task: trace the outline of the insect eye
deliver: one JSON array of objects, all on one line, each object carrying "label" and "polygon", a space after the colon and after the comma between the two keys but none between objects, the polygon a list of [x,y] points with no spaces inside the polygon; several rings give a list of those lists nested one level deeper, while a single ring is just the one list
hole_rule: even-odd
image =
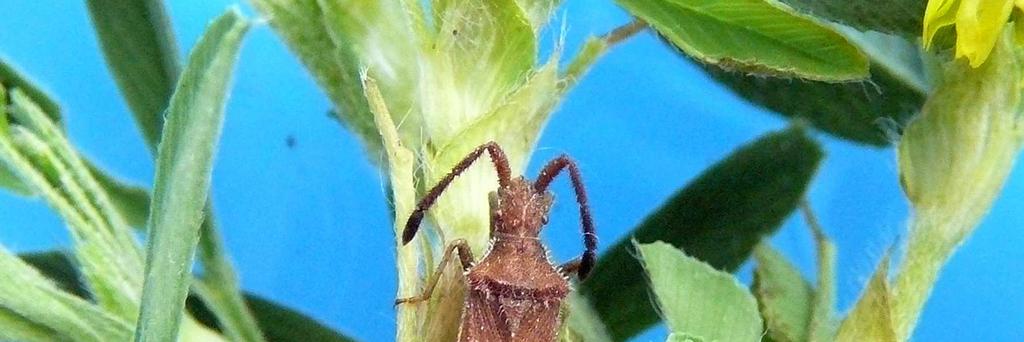
[{"label": "insect eye", "polygon": [[542,224],[547,225],[549,220],[547,215],[543,216],[542,216],[541,220]]}]

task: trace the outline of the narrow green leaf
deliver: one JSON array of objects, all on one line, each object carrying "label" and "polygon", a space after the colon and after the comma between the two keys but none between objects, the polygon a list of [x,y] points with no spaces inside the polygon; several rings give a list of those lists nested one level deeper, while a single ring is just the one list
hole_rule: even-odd
[{"label": "narrow green leaf", "polygon": [[794,266],[781,254],[765,243],[761,243],[754,251],[754,258],[757,262],[757,267],[754,272],[753,293],[757,297],[760,311],[767,329],[767,335],[775,342],[800,342],[807,341],[808,335],[808,329],[811,319],[812,300],[815,291]]},{"label": "narrow green leaf", "polygon": [[44,252],[23,253],[18,255],[24,262],[30,265],[54,283],[63,290],[84,299],[90,299],[91,295],[82,282],[78,271],[71,258],[61,251],[48,251]]},{"label": "narrow green leaf", "polygon": [[634,244],[647,274],[660,311],[670,331],[695,337],[703,341],[729,341],[733,342],[760,341],[762,334],[762,321],[759,315],[756,301],[747,289],[730,274],[720,271],[701,261],[685,254],[674,246],[663,242],[656,242],[648,244]]},{"label": "narrow green leaf", "polygon": [[[0,115],[5,117],[0,124],[0,130],[6,132],[9,124],[7,120],[7,94],[16,89],[26,94],[46,112],[53,120],[58,122],[61,120],[59,107],[47,94],[0,57]],[[5,165],[0,165],[0,188],[5,188],[17,194],[27,196],[33,194],[30,187],[22,182],[15,173]]]},{"label": "narrow green leaf", "polygon": [[131,110],[148,146],[155,151],[163,123],[163,113],[166,108],[179,71],[177,49],[162,2],[158,0],[124,1],[120,0],[87,0],[88,9],[108,66],[122,94]]},{"label": "narrow green leaf", "polygon": [[834,317],[836,297],[835,273],[836,255],[835,246],[825,234],[809,205],[805,202],[802,208],[805,218],[815,238],[818,263],[817,286],[812,303],[811,318],[808,328],[808,342],[829,342],[834,341],[837,327]]},{"label": "narrow green leaf", "polygon": [[[797,127],[768,135],[735,151],[731,156],[711,167],[644,220],[629,236],[643,243],[661,240],[684,250],[691,256],[703,261],[720,270],[733,271],[746,260],[757,243],[777,229],[785,218],[796,208],[823,156],[819,145],[807,136],[802,128]],[[616,341],[625,340],[657,322],[657,313],[644,298],[649,291],[639,264],[631,254],[629,240],[620,240],[600,257],[592,274],[580,286],[580,291],[587,296]]]},{"label": "narrow green leaf", "polygon": [[141,229],[145,227],[149,212],[149,207],[150,197],[148,191],[144,188],[128,184],[99,169],[97,166],[86,161],[89,169],[99,184],[105,191],[113,205],[118,212],[125,220],[128,225]]},{"label": "narrow green leaf", "polygon": [[248,28],[248,22],[233,8],[213,22],[191,53],[186,67],[171,99],[167,119],[158,151],[155,187],[148,224],[149,238],[147,249],[147,260],[141,310],[135,335],[136,341],[167,341],[176,339],[189,284],[189,274],[203,219],[204,206],[208,193],[214,153],[222,124],[229,81],[244,34]]},{"label": "narrow green leaf", "polygon": [[101,307],[122,319],[134,319],[137,315],[139,293],[141,289],[142,256],[130,229],[122,221],[89,171],[57,125],[21,91],[16,90],[11,94],[13,123],[0,137],[0,160],[17,173],[19,178],[35,192],[41,195],[62,217],[68,224],[74,240],[76,256],[82,265],[82,273],[94,297]]},{"label": "narrow green leaf", "polygon": [[924,16],[927,0],[891,0],[885,1],[863,0],[778,0],[800,11],[857,28],[863,31],[870,30],[896,34],[909,38],[915,38],[921,35],[922,29],[922,20]]},{"label": "narrow green leaf", "polygon": [[832,82],[865,79],[868,75],[869,62],[866,56],[839,33],[813,19],[799,15],[770,1],[750,0],[719,1],[713,0],[617,0],[627,11],[643,20],[687,54],[703,62],[749,73],[772,76],[795,77]]},{"label": "narrow green leaf", "polygon": [[836,136],[857,142],[875,146],[888,146],[899,132],[920,109],[930,88],[930,81],[925,75],[923,57],[912,43],[899,38],[875,33],[862,35],[845,29],[872,59],[869,81],[860,83],[833,83],[814,81],[767,78],[729,71],[712,65],[700,65],[712,78],[732,89],[739,96],[783,116],[807,120],[817,128]]},{"label": "narrow green leaf", "polygon": [[[341,342],[353,340],[339,333],[334,331],[313,319],[289,308],[252,294],[247,294],[244,299],[252,308],[260,324],[266,332],[266,337],[272,341],[333,341]],[[85,292],[74,265],[65,253],[57,251],[26,253],[18,256],[60,287],[84,298],[89,295]],[[196,320],[211,328],[221,328],[217,318],[200,298],[196,296],[189,296],[187,303],[188,310]]]},{"label": "narrow green leaf", "polygon": [[58,123],[62,122],[59,105],[37,85],[7,62],[0,58],[0,84],[8,94],[12,89],[16,88],[21,90],[49,116],[51,120]]},{"label": "narrow green leaf", "polygon": [[0,340],[9,341],[36,342],[34,341],[44,342],[60,340],[61,336],[53,330],[25,318],[12,311],[0,307]]},{"label": "narrow green leaf", "polygon": [[887,280],[889,259],[887,255],[880,263],[861,298],[857,302],[854,308],[844,321],[840,327],[835,341],[842,342],[866,341],[889,342],[898,342],[895,331],[891,308],[891,295]]},{"label": "narrow green leaf", "polygon": [[131,328],[129,324],[95,305],[61,290],[32,267],[6,250],[0,247],[0,279],[5,280],[0,283],[0,307],[25,319],[52,330],[61,336],[60,340],[91,341],[124,341],[130,338]]},{"label": "narrow green leaf", "polygon": [[[132,112],[150,150],[155,153],[163,125],[163,116],[179,73],[178,58],[173,34],[161,0],[130,1],[106,0],[88,0],[88,6],[109,67]],[[227,259],[208,204],[206,217],[200,233],[199,258],[206,272],[199,280],[207,285],[201,294],[226,322],[228,336],[236,340],[261,341],[260,334],[242,299],[234,270]],[[142,189],[123,184],[93,167],[94,173],[110,195],[111,200],[130,225],[139,228],[144,227],[148,216],[149,195]]]}]

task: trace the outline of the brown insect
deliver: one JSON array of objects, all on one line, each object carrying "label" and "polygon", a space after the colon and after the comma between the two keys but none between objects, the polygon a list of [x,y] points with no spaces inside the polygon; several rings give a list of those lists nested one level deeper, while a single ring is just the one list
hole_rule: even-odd
[{"label": "brown insect", "polygon": [[[488,250],[480,261],[475,263],[470,249],[464,239],[455,240],[447,245],[439,266],[427,281],[424,291],[419,296],[397,299],[396,304],[420,302],[429,298],[440,276],[456,249],[461,262],[468,290],[465,299],[458,341],[555,341],[561,322],[561,305],[571,289],[567,276],[575,272],[579,279],[584,279],[594,265],[597,239],[587,202],[587,197],[578,168],[569,157],[562,155],[547,164],[533,183],[521,176],[512,179],[510,166],[504,153],[496,143],[490,141],[474,150],[461,161],[422,198],[410,216],[403,232],[403,244],[407,244],[415,235],[427,209],[432,205],[451,182],[487,151],[497,171],[499,186],[496,194],[492,192],[490,220],[491,240]],[[585,249],[581,257],[557,267],[549,261],[546,247],[539,240],[539,232],[548,221],[548,214],[554,198],[546,188],[563,169],[567,169],[579,204]]]}]

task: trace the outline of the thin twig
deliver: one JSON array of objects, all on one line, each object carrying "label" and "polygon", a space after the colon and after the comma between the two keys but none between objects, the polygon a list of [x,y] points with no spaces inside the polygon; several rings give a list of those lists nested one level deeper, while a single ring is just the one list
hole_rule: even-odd
[{"label": "thin twig", "polygon": [[648,27],[647,23],[640,19],[635,19],[627,24],[619,27],[601,37],[606,43],[609,48],[629,38],[642,31]]},{"label": "thin twig", "polygon": [[648,27],[646,23],[639,19],[635,19],[629,23],[621,26],[606,34],[599,37],[592,37],[586,41],[584,45],[569,64],[562,76],[566,81],[561,87],[562,92],[569,89],[577,82],[608,49],[620,43],[642,31]]}]

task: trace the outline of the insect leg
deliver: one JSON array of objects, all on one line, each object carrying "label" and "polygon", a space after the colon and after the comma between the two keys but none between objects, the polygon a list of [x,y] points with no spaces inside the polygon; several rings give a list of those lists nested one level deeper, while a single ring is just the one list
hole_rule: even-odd
[{"label": "insect leg", "polygon": [[446,246],[445,251],[437,268],[427,280],[423,291],[418,295],[411,297],[395,299],[395,305],[399,305],[405,303],[410,303],[414,304],[429,299],[436,285],[451,259],[453,253],[458,249],[458,255],[460,259],[461,265],[464,271],[468,269],[472,266],[474,258],[466,240],[462,239],[455,239]]},{"label": "insect leg", "polygon": [[576,269],[579,279],[585,279],[593,267],[596,259],[597,239],[593,222],[588,204],[588,198],[585,190],[580,172],[575,162],[565,155],[561,155],[547,164],[542,170],[538,176],[534,184],[535,191],[540,192],[544,192],[556,176],[564,169],[568,168],[570,178],[580,209],[581,222],[585,249],[583,254],[580,258],[579,265]]},{"label": "insect leg", "polygon": [[511,177],[511,169],[508,161],[503,151],[498,144],[492,141],[478,147],[464,158],[464,159],[454,166],[452,170],[433,187],[426,194],[419,202],[411,214],[403,231],[402,238],[403,245],[408,243],[415,235],[427,209],[432,206],[441,194],[450,184],[453,180],[464,172],[471,164],[477,160],[484,151],[488,152],[497,172],[499,180],[499,186],[504,187],[510,183]]}]

